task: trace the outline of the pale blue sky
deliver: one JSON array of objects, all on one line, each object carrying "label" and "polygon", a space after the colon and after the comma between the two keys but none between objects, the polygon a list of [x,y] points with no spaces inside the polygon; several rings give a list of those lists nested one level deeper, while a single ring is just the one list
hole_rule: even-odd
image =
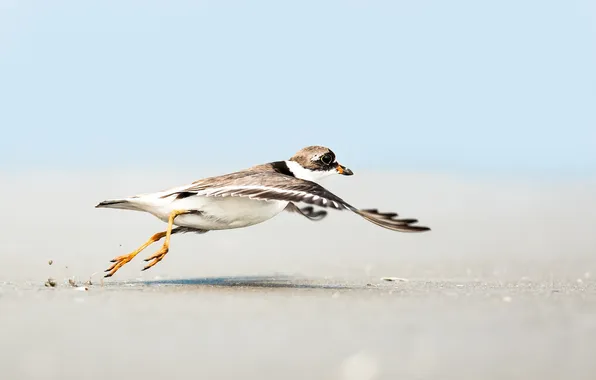
[{"label": "pale blue sky", "polygon": [[16,1],[0,0],[0,170],[14,170],[147,168],[174,165],[187,169],[211,164],[234,170],[260,162],[287,158],[303,145],[324,144],[335,150],[342,161],[352,168],[478,174],[503,173],[548,176],[594,176],[596,172],[596,6],[589,0],[577,1],[362,1]]}]

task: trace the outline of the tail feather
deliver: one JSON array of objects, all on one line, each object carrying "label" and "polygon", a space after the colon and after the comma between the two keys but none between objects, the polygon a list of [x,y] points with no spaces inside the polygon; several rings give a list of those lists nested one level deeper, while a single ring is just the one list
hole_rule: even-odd
[{"label": "tail feather", "polygon": [[130,199],[115,199],[111,200],[106,200],[101,202],[94,207],[97,208],[105,208],[120,209],[140,211],[141,210],[136,202],[134,202]]}]

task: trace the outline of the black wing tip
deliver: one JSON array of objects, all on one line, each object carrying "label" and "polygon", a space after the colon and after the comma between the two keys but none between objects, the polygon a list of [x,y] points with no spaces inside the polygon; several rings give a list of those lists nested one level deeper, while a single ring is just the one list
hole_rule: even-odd
[{"label": "black wing tip", "polygon": [[[421,226],[409,224],[391,224],[387,223],[387,227],[398,231],[405,232],[419,233],[424,232],[431,231],[431,228],[426,226]],[[414,222],[415,223],[418,221]]]},{"label": "black wing tip", "polygon": [[379,215],[385,217],[389,218],[393,218],[399,216],[399,214],[394,212],[388,212],[382,213],[384,212],[379,212],[378,209],[374,208],[376,209],[362,209],[361,211],[365,212]]},{"label": "black wing tip", "polygon": [[424,232],[431,231],[431,228],[424,226],[413,226],[409,225],[404,227],[408,229],[406,232]]},{"label": "black wing tip", "polygon": [[418,223],[418,219],[411,218],[403,219],[395,219],[399,214],[392,212],[383,213],[378,211],[378,209],[363,209],[356,212],[369,221],[382,227],[392,230],[401,232],[416,233],[431,231],[431,227],[414,225],[412,224]]}]

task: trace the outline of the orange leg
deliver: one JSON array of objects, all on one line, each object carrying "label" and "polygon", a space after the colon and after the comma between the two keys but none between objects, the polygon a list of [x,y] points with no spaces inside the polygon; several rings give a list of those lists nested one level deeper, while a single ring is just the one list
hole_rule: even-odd
[{"label": "orange leg", "polygon": [[110,272],[103,277],[111,277],[118,270],[124,265],[129,262],[139,253],[150,245],[162,239],[168,233],[165,231],[154,234],[154,235],[146,242],[141,246],[137,249],[129,254],[117,257],[111,260],[114,264],[104,272]]},{"label": "orange leg", "polygon": [[169,250],[170,240],[174,220],[177,216],[185,214],[192,213],[192,211],[180,210],[175,210],[170,213],[168,223],[168,227],[166,233],[166,238],[163,245],[161,249],[154,254],[145,259],[144,261],[150,261],[150,263],[141,270],[144,271],[152,267],[163,259]]}]

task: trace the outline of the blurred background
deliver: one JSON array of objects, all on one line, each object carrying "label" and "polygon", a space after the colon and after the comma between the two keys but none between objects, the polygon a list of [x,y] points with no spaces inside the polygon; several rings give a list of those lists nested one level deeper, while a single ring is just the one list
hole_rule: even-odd
[{"label": "blurred background", "polygon": [[[593,352],[596,348],[596,236],[593,232],[596,216],[596,3],[587,0],[555,1],[255,1],[51,1],[0,0],[0,255],[0,338],[4,377],[19,379],[194,376],[206,378],[364,379],[594,378]],[[100,276],[113,257],[130,252],[165,225],[148,214],[92,208],[102,200],[158,190],[269,161],[287,159],[305,145],[328,145],[355,176],[325,179],[323,185],[357,207],[394,211],[433,229],[425,234],[400,234],[377,227],[352,214],[331,210],[325,220],[315,223],[288,213],[247,229],[174,237],[166,259],[147,272],[140,271],[157,246],[150,247],[106,282]],[[56,288],[43,286],[50,276],[57,282]],[[77,291],[91,277],[93,286]]]},{"label": "blurred background", "polygon": [[27,2],[4,0],[0,4],[0,95],[2,131],[0,165],[4,171],[49,170],[147,170],[155,168],[195,170],[198,177],[204,164],[226,169],[288,156],[304,145],[327,144],[358,170],[425,171],[483,176],[504,175],[563,177],[594,176],[596,169],[595,88],[596,74],[596,5],[589,0],[480,2],[474,1],[313,1],[291,2],[265,1],[177,1]]}]

